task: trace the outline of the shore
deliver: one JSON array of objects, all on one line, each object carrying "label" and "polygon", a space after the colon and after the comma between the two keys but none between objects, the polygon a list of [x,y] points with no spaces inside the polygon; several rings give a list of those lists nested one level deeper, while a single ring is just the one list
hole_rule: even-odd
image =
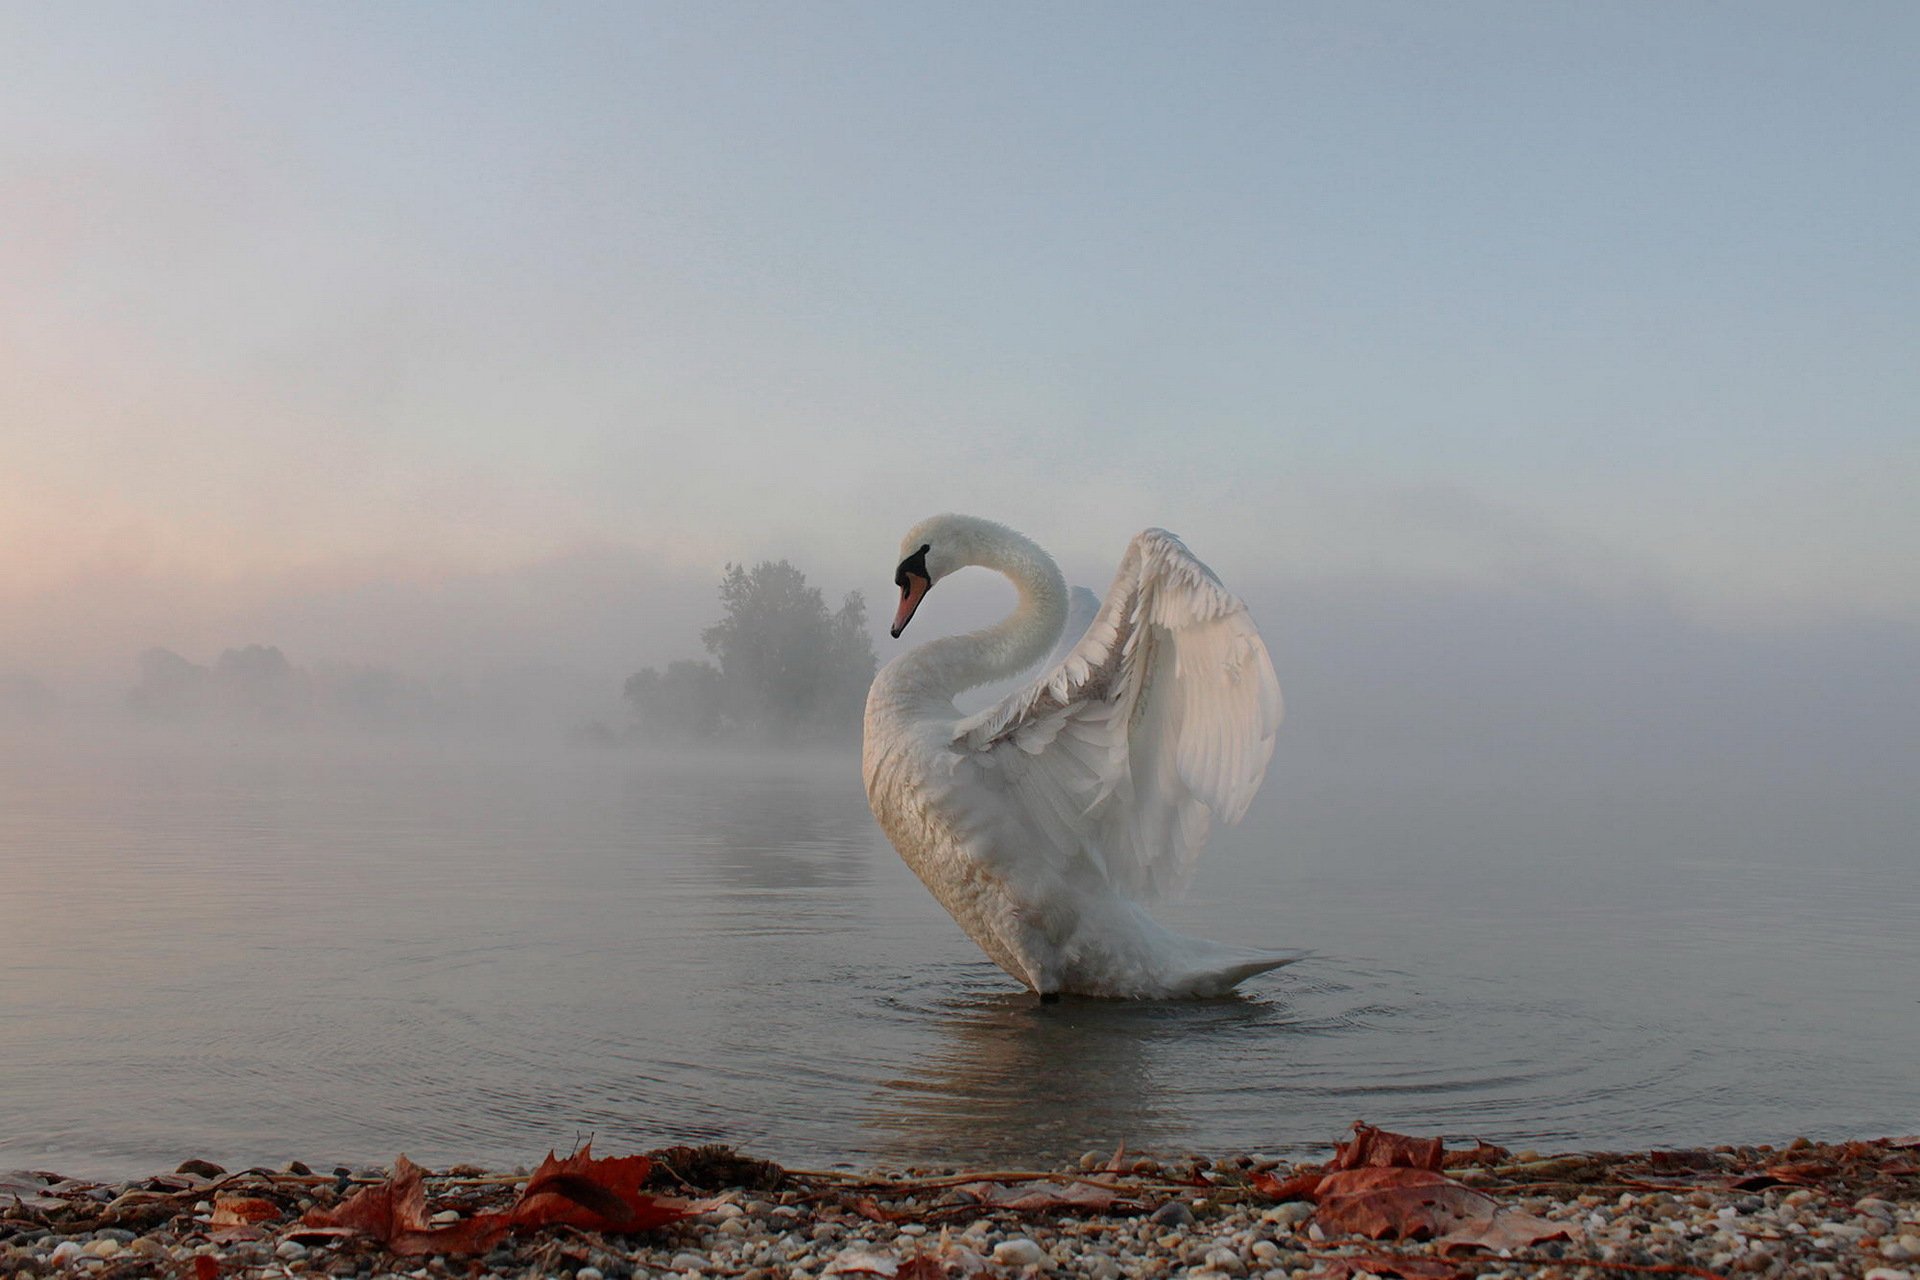
[{"label": "shore", "polygon": [[673,1148],[618,1160],[583,1153],[530,1170],[310,1170],[225,1170],[193,1160],[173,1172],[117,1183],[77,1181],[42,1172],[0,1172],[0,1277],[380,1277],[485,1276],[628,1280],[673,1276],[918,1279],[1033,1276],[1296,1280],[1369,1275],[1417,1280],[1655,1275],[1860,1277],[1864,1280],[1920,1280],[1920,1139],[1549,1156],[1482,1145],[1463,1151],[1362,1127],[1324,1163],[1291,1163],[1243,1154],[1212,1158],[1089,1153],[1072,1169],[915,1170],[869,1175],[787,1169],[719,1148]]}]

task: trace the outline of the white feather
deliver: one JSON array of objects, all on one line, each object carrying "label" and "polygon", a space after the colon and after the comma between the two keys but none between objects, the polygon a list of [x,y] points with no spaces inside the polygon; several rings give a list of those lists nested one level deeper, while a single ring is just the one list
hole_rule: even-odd
[{"label": "white feather", "polygon": [[1171,533],[1148,529],[1130,543],[1108,595],[1071,649],[1056,650],[1040,677],[981,713],[960,718],[951,699],[965,688],[1013,673],[1046,651],[1068,622],[1067,590],[1050,558],[1022,535],[985,521],[945,515],[922,523],[902,542],[903,557],[926,545],[935,580],[967,564],[987,565],[1012,577],[1022,601],[1013,616],[988,631],[934,641],[896,659],[877,677],[868,703],[864,763],[870,803],[899,852],[963,927],[1007,972],[1040,991],[1126,996],[1213,994],[1296,956],[1231,948],[1170,933],[1154,923],[1143,905],[1184,888],[1215,818],[1232,823],[1244,814],[1264,775],[1282,713],[1280,691],[1267,651],[1244,606]]}]

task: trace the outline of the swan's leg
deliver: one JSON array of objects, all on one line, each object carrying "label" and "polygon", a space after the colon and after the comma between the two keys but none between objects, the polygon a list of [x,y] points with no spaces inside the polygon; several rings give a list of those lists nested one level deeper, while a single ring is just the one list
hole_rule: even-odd
[{"label": "swan's leg", "polygon": [[1039,1002],[1043,1005],[1050,1005],[1059,1003],[1061,999],[1061,993],[1057,991],[1043,991],[1038,993],[1039,997]]}]

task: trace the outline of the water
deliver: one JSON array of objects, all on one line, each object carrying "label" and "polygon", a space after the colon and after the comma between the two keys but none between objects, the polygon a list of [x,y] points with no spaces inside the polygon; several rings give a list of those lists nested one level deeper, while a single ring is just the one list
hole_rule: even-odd
[{"label": "water", "polygon": [[868,817],[851,757],[737,760],[434,747],[48,737],[6,741],[0,756],[0,1164],[130,1176],[198,1155],[225,1163],[522,1162],[588,1135],[614,1154],[677,1141],[725,1140],[794,1165],[1043,1162],[1095,1149],[1299,1151],[1332,1140],[1354,1119],[1548,1149],[1911,1132],[1920,1122],[1920,971],[1912,913],[1920,888],[1910,801],[1893,794],[1646,787],[1632,795],[1317,779],[1282,760],[1248,823],[1221,836],[1174,926],[1232,941],[1312,948],[1312,959],[1249,984],[1244,998],[1183,1004],[1037,1003],[984,961],[898,861]]}]

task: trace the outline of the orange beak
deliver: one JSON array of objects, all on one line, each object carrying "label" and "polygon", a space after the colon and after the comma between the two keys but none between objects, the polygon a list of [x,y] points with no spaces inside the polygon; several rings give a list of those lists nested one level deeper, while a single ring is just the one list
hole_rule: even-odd
[{"label": "orange beak", "polygon": [[891,636],[897,639],[905,629],[931,585],[930,580],[917,574],[907,573],[905,577],[900,603],[890,631]]}]

